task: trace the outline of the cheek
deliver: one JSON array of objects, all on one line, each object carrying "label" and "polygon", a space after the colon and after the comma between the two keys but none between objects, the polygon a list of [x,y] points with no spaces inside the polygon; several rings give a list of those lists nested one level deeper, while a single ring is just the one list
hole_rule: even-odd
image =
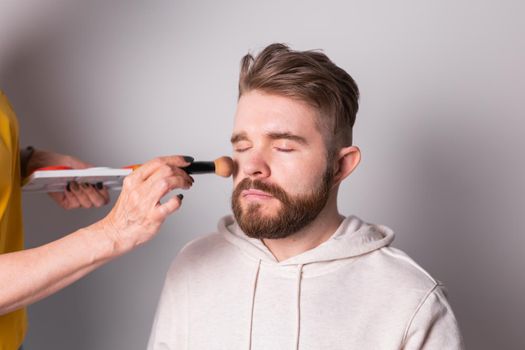
[{"label": "cheek", "polygon": [[295,164],[287,164],[274,168],[272,175],[274,182],[283,188],[287,192],[292,195],[297,194],[302,194],[311,192],[313,188],[316,188],[324,172],[320,170],[317,166],[310,165],[306,165],[307,163],[300,164]]},{"label": "cheek", "polygon": [[242,171],[238,171],[232,175],[232,180],[233,188],[235,189],[239,184],[241,182],[248,177]]},{"label": "cheek", "polygon": [[234,169],[232,175],[232,180],[234,189],[243,178],[241,175],[240,167],[240,163],[239,161],[236,157],[232,157],[234,165]]}]

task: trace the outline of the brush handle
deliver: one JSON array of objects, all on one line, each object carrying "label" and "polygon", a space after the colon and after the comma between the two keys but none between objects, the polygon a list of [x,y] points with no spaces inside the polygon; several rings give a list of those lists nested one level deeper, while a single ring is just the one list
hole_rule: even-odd
[{"label": "brush handle", "polygon": [[189,166],[182,168],[186,173],[191,174],[197,174],[214,173],[215,171],[215,163],[212,161],[196,161],[192,163]]}]

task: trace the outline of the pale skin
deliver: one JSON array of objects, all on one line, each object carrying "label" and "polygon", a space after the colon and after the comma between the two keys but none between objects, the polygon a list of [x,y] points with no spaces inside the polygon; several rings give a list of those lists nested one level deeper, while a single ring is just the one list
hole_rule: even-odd
[{"label": "pale skin", "polygon": [[[245,178],[257,179],[264,182],[278,185],[291,195],[310,193],[311,189],[317,187],[327,165],[325,136],[320,129],[316,110],[305,103],[286,97],[253,90],[242,95],[238,102],[232,137],[232,143],[236,172],[234,176],[234,187]],[[288,238],[280,239],[264,239],[263,242],[279,262],[314,248],[330,238],[336,230],[344,218],[338,211],[337,196],[339,185],[358,165],[361,157],[359,148],[355,146],[339,147],[331,165],[335,175],[327,204],[318,216],[308,225]],[[280,208],[281,202],[266,192],[248,190],[241,194],[241,206],[245,207],[250,202],[261,203],[261,215],[274,216]]]},{"label": "pale skin", "polygon": [[[81,208],[101,207],[109,202],[109,194],[106,188],[97,189],[96,187],[85,184],[71,183],[69,191],[49,193],[49,195],[58,205],[67,210]],[[68,166],[74,169],[83,169],[93,166],[90,164],[82,161],[74,157],[37,149],[33,154],[27,165],[27,170],[29,175],[36,170],[47,166],[56,165]]]},{"label": "pale skin", "polygon": [[[122,191],[115,205],[107,216],[98,222],[69,234],[60,239],[36,248],[0,255],[0,315],[10,312],[35,302],[69,285],[100,266],[153,238],[167,217],[181,207],[181,198],[174,196],[161,204],[159,200],[174,189],[190,189],[194,180],[180,168],[190,165],[180,156],[168,156],[154,159],[144,164],[125,179]],[[91,187],[73,189],[70,194],[66,192],[54,196],[55,200],[64,208],[99,206],[107,202],[105,190],[95,189]],[[70,157],[53,154],[48,157],[55,163],[64,164],[66,157],[73,163],[80,161]]]}]

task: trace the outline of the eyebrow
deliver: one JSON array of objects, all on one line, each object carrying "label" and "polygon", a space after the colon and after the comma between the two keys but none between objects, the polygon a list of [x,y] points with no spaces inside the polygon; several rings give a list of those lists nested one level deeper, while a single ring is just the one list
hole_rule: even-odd
[{"label": "eyebrow", "polygon": [[232,135],[230,140],[232,144],[234,144],[241,141],[248,140],[246,133],[242,132],[241,133],[237,133]]},{"label": "eyebrow", "polygon": [[297,142],[298,143],[305,145],[307,144],[307,140],[303,137],[287,132],[271,132],[266,135],[271,139],[275,140],[280,139],[285,139]]},{"label": "eyebrow", "polygon": [[[266,136],[273,140],[284,139],[291,140],[299,143],[305,145],[309,142],[303,137],[293,134],[289,132],[270,132],[266,134]],[[238,142],[248,140],[248,136],[245,132],[241,132],[232,135],[231,140],[230,140],[232,144],[234,144]]]}]

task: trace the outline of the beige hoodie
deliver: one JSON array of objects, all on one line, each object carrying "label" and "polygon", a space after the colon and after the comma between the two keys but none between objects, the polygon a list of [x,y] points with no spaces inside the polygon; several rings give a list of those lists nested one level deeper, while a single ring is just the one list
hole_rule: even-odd
[{"label": "beige hoodie", "polygon": [[181,250],[167,274],[148,346],[149,350],[215,349],[288,350],[353,349],[357,350],[424,349],[429,350],[464,349],[456,320],[444,294],[442,286],[404,253],[388,246],[395,236],[388,227],[368,224],[353,216],[346,218],[330,239],[313,249],[279,263],[260,240],[248,238],[229,215],[219,222],[218,232],[192,241]]}]

